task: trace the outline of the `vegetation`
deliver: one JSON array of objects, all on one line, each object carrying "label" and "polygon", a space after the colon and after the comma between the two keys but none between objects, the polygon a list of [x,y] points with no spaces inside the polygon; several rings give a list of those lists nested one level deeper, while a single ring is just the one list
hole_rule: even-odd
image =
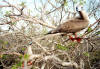
[{"label": "vegetation", "polygon": [[[0,0],[0,69],[100,69],[100,11],[100,1],[98,0],[8,0]],[[81,42],[73,41],[69,40],[68,34],[67,36],[61,36],[61,34],[43,35],[46,34],[49,30],[54,29],[60,24],[64,22],[69,19],[77,16],[75,9],[75,8],[77,4],[83,5],[84,10],[88,12],[90,21],[90,24],[88,28],[78,34],[78,36],[82,38]]]}]

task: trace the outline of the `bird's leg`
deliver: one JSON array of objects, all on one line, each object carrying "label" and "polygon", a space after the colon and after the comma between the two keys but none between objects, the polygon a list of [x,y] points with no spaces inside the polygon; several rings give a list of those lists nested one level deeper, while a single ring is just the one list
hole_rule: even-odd
[{"label": "bird's leg", "polygon": [[75,39],[78,38],[76,33],[74,33],[75,37]]},{"label": "bird's leg", "polygon": [[75,40],[80,43],[80,42],[82,38],[76,36],[78,35],[75,33],[74,32],[75,38]]}]

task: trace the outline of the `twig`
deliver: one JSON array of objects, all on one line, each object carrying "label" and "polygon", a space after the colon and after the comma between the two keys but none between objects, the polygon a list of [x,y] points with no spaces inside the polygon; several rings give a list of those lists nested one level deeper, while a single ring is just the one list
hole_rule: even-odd
[{"label": "twig", "polygon": [[[96,22],[95,22],[88,27],[89,28],[90,28],[99,22],[100,22],[100,17],[97,21],[96,19]],[[88,34],[90,34],[86,31],[81,37],[83,37]],[[93,31],[92,29],[91,33]]]},{"label": "twig", "polygon": [[0,23],[0,25],[3,25],[13,23],[10,21],[5,23]]},{"label": "twig", "polygon": [[10,55],[14,55],[21,56],[21,54],[16,52],[1,52],[0,54],[2,55],[6,54]]}]

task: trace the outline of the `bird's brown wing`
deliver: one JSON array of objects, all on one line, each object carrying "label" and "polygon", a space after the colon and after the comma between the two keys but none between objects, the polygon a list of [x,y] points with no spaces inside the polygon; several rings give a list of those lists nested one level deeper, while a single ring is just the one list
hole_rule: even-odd
[{"label": "bird's brown wing", "polygon": [[81,20],[75,19],[77,20],[70,20],[58,26],[57,29],[59,32],[72,33],[78,32],[79,31],[87,27],[89,22],[87,21]]}]

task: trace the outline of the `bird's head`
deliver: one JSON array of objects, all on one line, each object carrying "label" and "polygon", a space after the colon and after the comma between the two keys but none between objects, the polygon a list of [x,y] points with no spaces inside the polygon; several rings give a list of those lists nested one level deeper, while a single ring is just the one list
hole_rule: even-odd
[{"label": "bird's head", "polygon": [[77,5],[76,6],[76,11],[79,12],[80,18],[84,19],[88,21],[89,21],[89,19],[88,14],[84,11],[83,7],[84,6],[79,4]]},{"label": "bird's head", "polygon": [[78,5],[77,4],[76,9],[77,12],[83,10],[83,6],[82,5]]}]

